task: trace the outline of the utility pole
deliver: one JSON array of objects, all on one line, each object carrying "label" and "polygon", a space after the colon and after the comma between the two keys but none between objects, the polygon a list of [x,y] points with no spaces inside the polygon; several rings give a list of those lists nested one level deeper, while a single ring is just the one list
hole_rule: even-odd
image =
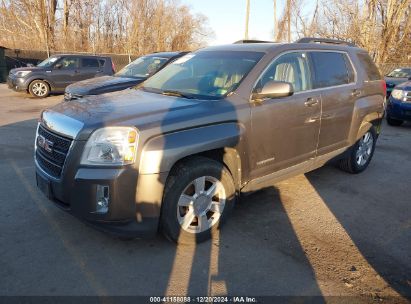
[{"label": "utility pole", "polygon": [[277,11],[276,2],[278,1],[274,0],[273,2],[274,8],[274,27],[273,34],[274,38],[273,41],[276,41],[277,37]]},{"label": "utility pole", "polygon": [[289,44],[291,41],[291,0],[287,0],[287,24],[288,40]]},{"label": "utility pole", "polygon": [[246,19],[245,32],[244,39],[247,40],[249,39],[248,31],[249,23],[250,7],[250,0],[246,0]]}]

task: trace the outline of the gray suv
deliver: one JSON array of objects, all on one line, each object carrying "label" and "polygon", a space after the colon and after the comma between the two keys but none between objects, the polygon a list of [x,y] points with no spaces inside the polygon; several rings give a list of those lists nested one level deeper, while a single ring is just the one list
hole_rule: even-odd
[{"label": "gray suv", "polygon": [[179,58],[135,89],[85,98],[57,105],[43,112],[37,130],[35,145],[35,157],[37,185],[47,197],[63,209],[105,231],[123,236],[136,237],[155,234],[159,229],[171,240],[178,242],[201,242],[211,237],[224,221],[241,195],[267,187],[277,181],[321,167],[330,160],[337,160],[343,170],[352,173],[358,173],[366,169],[373,155],[384,110],[385,83],[365,51],[352,45],[338,41],[304,39],[292,44],[246,43],[205,48]]},{"label": "gray suv", "polygon": [[72,83],[99,76],[108,75],[113,75],[114,71],[114,67],[111,58],[99,56],[85,55],[60,54],[49,57],[36,66],[33,66],[11,69],[7,81],[8,87],[16,91],[27,92],[36,98],[45,98],[51,93],[63,93],[65,88]]}]

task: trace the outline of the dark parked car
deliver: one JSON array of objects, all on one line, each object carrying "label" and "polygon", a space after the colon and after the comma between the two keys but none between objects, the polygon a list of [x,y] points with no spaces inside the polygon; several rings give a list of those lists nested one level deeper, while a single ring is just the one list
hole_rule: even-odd
[{"label": "dark parked car", "polygon": [[297,43],[284,44],[270,43],[235,44],[205,48],[179,58],[136,88],[62,103],[44,111],[39,121],[35,143],[35,160],[37,185],[46,196],[65,210],[91,223],[103,230],[128,236],[154,235],[159,229],[169,238],[177,242],[201,242],[214,235],[227,217],[240,196],[273,185],[276,181],[319,168],[332,159],[338,159],[341,169],[351,173],[360,173],[366,169],[373,156],[384,110],[385,82],[366,51],[344,42],[326,40],[324,44],[322,39],[305,39]]},{"label": "dark parked car", "polygon": [[69,85],[75,82],[80,81],[98,76],[107,75],[113,75],[114,71],[114,67],[110,57],[106,57],[87,55],[55,55],[46,59],[36,66],[32,66],[12,69],[10,72],[7,80],[9,88],[19,91],[28,92],[34,97],[39,98],[47,97],[51,93],[63,93],[65,88]]},{"label": "dark parked car", "polygon": [[402,68],[397,68],[393,70],[385,76],[385,78],[387,89],[387,96],[390,96],[391,92],[394,88],[396,86],[409,80],[410,80],[411,76],[411,67],[404,67]]},{"label": "dark parked car", "polygon": [[397,126],[401,125],[405,121],[411,121],[411,81],[410,81],[399,84],[392,91],[387,103],[386,114],[386,119],[389,125]]},{"label": "dark parked car", "polygon": [[137,59],[112,76],[104,76],[77,82],[67,87],[65,91],[65,99],[66,101],[80,98],[86,95],[97,95],[105,93],[123,90],[139,84],[160,70],[168,64],[187,53],[188,52],[162,52],[143,56]]}]

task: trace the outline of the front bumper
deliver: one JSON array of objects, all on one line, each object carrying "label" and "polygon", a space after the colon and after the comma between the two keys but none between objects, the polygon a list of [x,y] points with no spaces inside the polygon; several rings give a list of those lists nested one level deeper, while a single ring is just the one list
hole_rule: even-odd
[{"label": "front bumper", "polygon": [[9,88],[15,90],[13,91],[21,92],[25,92],[28,90],[28,86],[25,79],[23,78],[14,77],[11,75],[9,75],[7,79],[7,84]]},{"label": "front bumper", "polygon": [[411,121],[411,102],[403,102],[393,98],[391,95],[389,99],[388,98],[386,113],[387,111],[387,116],[394,119],[402,120]]},{"label": "front bumper", "polygon": [[[52,201],[61,208],[98,229],[116,236],[129,237],[149,237],[157,234],[163,190],[167,174],[156,174],[140,175],[132,168],[78,168],[74,173],[67,169],[60,180],[54,178],[48,175],[36,162],[36,178],[38,188]],[[108,213],[96,213],[97,204],[97,185],[107,186],[109,195]]]}]

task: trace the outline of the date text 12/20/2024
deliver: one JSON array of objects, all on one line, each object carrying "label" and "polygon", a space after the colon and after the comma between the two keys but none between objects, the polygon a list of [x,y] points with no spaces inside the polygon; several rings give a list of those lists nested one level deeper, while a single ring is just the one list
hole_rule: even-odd
[{"label": "date text 12/20/2024", "polygon": [[203,296],[205,297],[200,296],[196,297],[182,296],[183,297],[175,296],[169,296],[165,297],[150,297],[150,303],[259,303],[255,297],[239,296],[230,296],[232,297],[225,296],[215,297]]}]

